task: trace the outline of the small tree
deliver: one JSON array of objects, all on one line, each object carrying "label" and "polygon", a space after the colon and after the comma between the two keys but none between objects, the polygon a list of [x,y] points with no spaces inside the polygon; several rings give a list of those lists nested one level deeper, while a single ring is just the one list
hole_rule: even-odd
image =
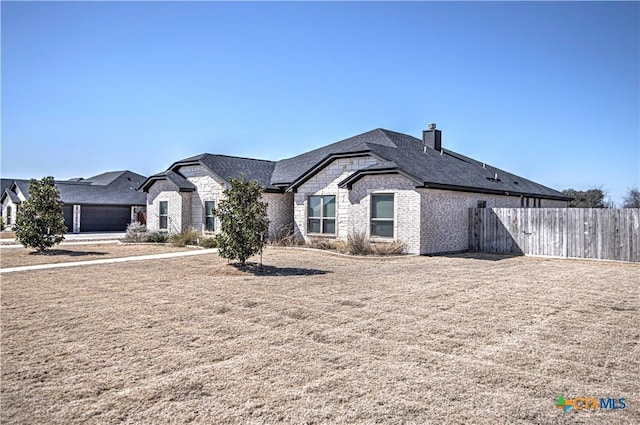
[{"label": "small tree", "polygon": [[634,187],[629,188],[627,193],[623,199],[623,208],[640,208],[640,191],[637,186],[632,186]]},{"label": "small tree", "polygon": [[585,191],[581,191],[572,189],[567,189],[563,191],[564,194],[572,198],[569,204],[570,207],[575,208],[613,208],[613,203],[607,200],[605,191],[601,188],[594,188]]},{"label": "small tree", "polygon": [[264,188],[260,186],[258,182],[247,180],[244,176],[238,179],[228,179],[231,187],[224,191],[225,199],[221,200],[213,213],[219,218],[221,225],[221,232],[216,236],[220,256],[232,260],[238,260],[242,265],[246,264],[246,259],[259,252],[266,243],[269,221],[266,213],[268,205],[260,200]]},{"label": "small tree", "polygon": [[53,177],[46,177],[38,181],[34,179],[30,180],[29,199],[23,202],[16,215],[16,223],[14,228],[17,240],[26,247],[36,248],[40,253],[46,250],[62,241],[67,230],[62,211],[62,204],[58,190],[55,185]]}]

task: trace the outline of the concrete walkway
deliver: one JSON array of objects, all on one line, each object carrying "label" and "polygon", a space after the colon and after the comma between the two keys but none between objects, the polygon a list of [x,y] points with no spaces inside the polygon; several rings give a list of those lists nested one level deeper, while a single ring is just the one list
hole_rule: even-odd
[{"label": "concrete walkway", "polygon": [[199,255],[209,254],[218,252],[217,248],[207,249],[182,252],[156,254],[136,256],[115,258],[83,261],[35,265],[6,268],[0,269],[0,274],[36,270],[41,270],[57,268],[83,266],[115,263],[135,261],[156,260],[161,259]]},{"label": "concrete walkway", "polygon": [[[117,240],[100,240],[96,241],[62,242],[56,246],[66,246],[89,245],[112,244],[116,244],[120,242]],[[24,248],[24,246],[20,244],[14,243],[16,244],[0,244],[0,250],[5,249],[20,248]]]},{"label": "concrete walkway", "polygon": [[[126,232],[89,232],[85,233],[68,233],[64,235],[65,238],[63,243],[78,241],[114,241],[122,239],[126,236]],[[0,245],[8,244],[9,245],[16,244],[15,238],[6,238],[4,239],[0,239]]]}]

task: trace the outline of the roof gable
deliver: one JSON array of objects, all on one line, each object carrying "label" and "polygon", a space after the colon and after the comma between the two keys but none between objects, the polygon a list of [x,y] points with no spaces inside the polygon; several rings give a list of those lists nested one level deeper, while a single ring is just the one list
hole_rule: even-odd
[{"label": "roof gable", "polygon": [[[60,199],[63,203],[70,204],[130,205],[146,205],[146,195],[136,189],[146,178],[130,171],[118,171],[105,173],[86,179],[56,180],[55,184],[60,194]],[[21,193],[25,198],[29,199],[29,192],[30,180],[14,180],[8,190],[16,194]]]},{"label": "roof gable", "polygon": [[179,173],[169,170],[163,172],[155,174],[144,181],[140,187],[143,192],[148,192],[151,186],[156,182],[165,180],[171,182],[177,187],[179,192],[192,192],[196,190],[196,186]]},{"label": "roof gable", "polygon": [[[336,157],[366,153],[379,158],[388,165],[359,170],[352,178],[346,179],[342,184],[348,187],[364,175],[371,174],[380,174],[385,171],[402,174],[416,182],[416,186],[491,193],[528,195],[559,199],[568,199],[563,193],[448,150],[437,151],[424,145],[422,140],[408,135],[383,129],[376,129],[277,163],[272,176],[272,183],[280,185],[288,185],[289,190],[293,190],[305,179],[309,178]],[[394,167],[387,166],[394,163]]]},{"label": "roof gable", "polygon": [[356,152],[371,152],[370,145],[396,147],[395,143],[391,139],[385,130],[379,128],[311,151],[294,157],[278,161],[275,166],[274,171],[271,177],[271,183],[275,185],[282,185],[287,186],[293,183],[306,173],[328,158],[337,154],[344,154]]}]

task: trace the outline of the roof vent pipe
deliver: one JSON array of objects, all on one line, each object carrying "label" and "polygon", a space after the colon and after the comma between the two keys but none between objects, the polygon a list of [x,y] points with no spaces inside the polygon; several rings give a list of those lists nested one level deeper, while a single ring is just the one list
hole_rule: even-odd
[{"label": "roof vent pipe", "polygon": [[441,131],[436,129],[436,124],[431,122],[428,126],[428,130],[423,130],[423,144],[424,146],[437,151],[442,151],[441,142]]}]

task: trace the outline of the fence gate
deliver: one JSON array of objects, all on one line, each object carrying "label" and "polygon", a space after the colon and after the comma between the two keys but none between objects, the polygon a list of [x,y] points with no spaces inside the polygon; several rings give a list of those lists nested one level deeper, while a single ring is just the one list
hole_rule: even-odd
[{"label": "fence gate", "polygon": [[640,208],[624,209],[544,208],[472,208],[469,212],[469,250],[476,251],[499,253],[614,260],[633,262],[640,262]]}]

